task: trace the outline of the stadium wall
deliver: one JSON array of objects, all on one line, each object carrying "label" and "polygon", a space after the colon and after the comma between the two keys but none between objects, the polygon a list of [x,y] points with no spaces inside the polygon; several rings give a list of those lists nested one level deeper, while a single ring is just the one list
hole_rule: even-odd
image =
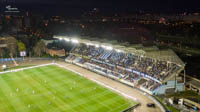
[{"label": "stadium wall", "polygon": [[[12,58],[1,58],[0,61],[0,63],[7,62],[12,62]],[[18,61],[22,61],[22,58],[14,58],[14,60]]]},{"label": "stadium wall", "polygon": [[[166,89],[171,88],[175,88],[175,81],[173,80],[174,81],[169,81],[168,80],[167,85],[163,85],[159,87],[155,90],[154,89],[153,94],[158,95],[165,94],[166,90]],[[176,82],[176,91],[184,91],[184,83],[177,83],[177,80]]]},{"label": "stadium wall", "polygon": [[[23,58],[20,57],[16,58],[14,58],[14,60],[19,61],[31,60],[51,60],[54,58],[48,58],[34,57],[28,57],[24,58],[25,59],[23,60]],[[4,62],[12,62],[12,58],[0,58],[0,64]]]},{"label": "stadium wall", "polygon": [[138,104],[127,109],[122,111],[123,112],[133,112],[134,109],[140,105],[141,105],[139,102]]}]

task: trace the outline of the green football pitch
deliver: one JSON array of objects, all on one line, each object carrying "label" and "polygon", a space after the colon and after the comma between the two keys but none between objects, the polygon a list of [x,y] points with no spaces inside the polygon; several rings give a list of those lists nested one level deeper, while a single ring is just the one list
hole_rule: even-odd
[{"label": "green football pitch", "polygon": [[89,80],[63,68],[58,67],[55,65],[49,65],[47,66],[39,67],[16,72],[6,73],[0,75],[0,112],[120,112],[132,106],[136,105],[136,103],[112,91]]}]

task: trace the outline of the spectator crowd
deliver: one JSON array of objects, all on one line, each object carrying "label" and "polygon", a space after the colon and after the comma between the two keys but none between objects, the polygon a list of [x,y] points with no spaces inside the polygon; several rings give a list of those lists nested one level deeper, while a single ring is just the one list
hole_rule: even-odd
[{"label": "spectator crowd", "polygon": [[[178,65],[173,63],[169,63],[165,61],[152,59],[148,57],[138,55],[121,51],[114,49],[107,49],[106,47],[102,46],[89,45],[81,43],[82,44],[79,44],[71,50],[70,55],[66,58],[69,60],[77,60],[75,61],[82,64],[87,63],[89,63],[95,65],[94,69],[96,69],[100,70],[106,74],[111,74],[114,76],[129,82],[132,83],[138,84],[138,81],[142,78],[141,73],[153,78],[159,81],[162,81],[172,73],[179,69]],[[161,84],[157,81],[145,78],[146,82],[145,80],[141,85],[145,88],[151,91],[152,91],[159,87]],[[132,72],[132,71],[136,71],[137,72]]]}]

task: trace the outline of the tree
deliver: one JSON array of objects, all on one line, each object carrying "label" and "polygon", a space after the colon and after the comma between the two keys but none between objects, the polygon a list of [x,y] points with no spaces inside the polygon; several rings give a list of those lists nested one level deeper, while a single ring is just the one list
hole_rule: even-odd
[{"label": "tree", "polygon": [[13,57],[15,57],[13,56],[17,54],[17,40],[13,37],[9,37],[6,41],[8,42],[6,42],[8,46],[7,47],[7,48],[9,52],[9,54],[12,60],[16,67],[17,66],[18,66],[17,62],[15,61]]},{"label": "tree", "polygon": [[10,56],[12,57],[17,54],[17,40],[13,37],[9,37],[11,38],[8,38],[6,43],[8,44],[7,48],[8,48]]},{"label": "tree", "polygon": [[3,57],[3,56],[5,52],[5,50],[4,49],[0,47],[0,55],[2,59]]},{"label": "tree", "polygon": [[39,57],[44,53],[46,48],[45,44],[41,39],[35,46],[33,49],[34,53],[38,55]]},{"label": "tree", "polygon": [[17,43],[18,51],[21,52],[21,51],[25,51],[26,49],[26,47],[24,43],[20,41],[18,42]]}]

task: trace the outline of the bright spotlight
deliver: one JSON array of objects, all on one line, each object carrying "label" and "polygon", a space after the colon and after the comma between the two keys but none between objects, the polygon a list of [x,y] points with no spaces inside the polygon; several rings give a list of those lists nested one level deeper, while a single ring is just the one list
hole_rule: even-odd
[{"label": "bright spotlight", "polygon": [[72,43],[79,43],[79,41],[75,39],[71,39]]},{"label": "bright spotlight", "polygon": [[102,45],[101,46],[102,48],[106,48],[106,46]]},{"label": "bright spotlight", "polygon": [[63,39],[68,42],[71,40],[68,38]]},{"label": "bright spotlight", "polygon": [[59,40],[62,40],[64,38],[59,38]]},{"label": "bright spotlight", "polygon": [[95,47],[99,48],[99,45],[97,44],[95,44]]},{"label": "bright spotlight", "polygon": [[86,45],[89,45],[94,46],[94,44],[90,43],[86,43]]},{"label": "bright spotlight", "polygon": [[88,44],[88,46],[92,44],[90,43],[86,43],[87,46]]},{"label": "bright spotlight", "polygon": [[110,46],[107,46],[106,49],[108,50],[112,50],[114,49]]},{"label": "bright spotlight", "polygon": [[123,52],[121,50],[117,49],[115,50],[118,52]]}]

